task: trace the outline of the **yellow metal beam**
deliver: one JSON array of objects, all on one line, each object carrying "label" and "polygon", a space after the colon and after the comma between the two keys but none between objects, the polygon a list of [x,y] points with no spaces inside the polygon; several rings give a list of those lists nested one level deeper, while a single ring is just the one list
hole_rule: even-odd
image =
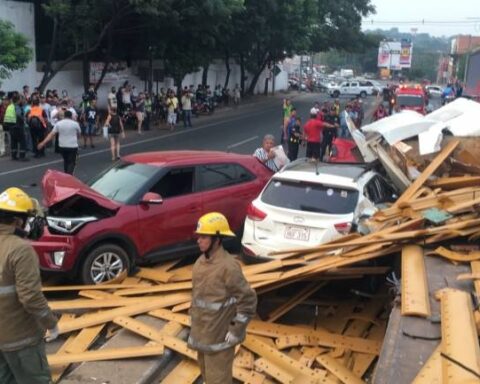
[{"label": "yellow metal beam", "polygon": [[240,347],[235,357],[234,361],[234,365],[241,368],[249,369],[253,369],[254,367],[254,354],[242,347]]},{"label": "yellow metal beam", "polygon": [[93,351],[89,351],[81,353],[72,353],[57,355],[48,355],[48,361],[49,365],[60,365],[92,361],[116,360],[121,359],[141,357],[152,356],[163,354],[163,345],[147,345],[149,346],[132,347],[109,349],[104,349]]},{"label": "yellow metal beam", "polygon": [[176,365],[174,369],[161,381],[161,384],[194,384],[195,382],[201,374],[200,368],[196,362],[192,360],[188,359],[183,359],[180,363]]},{"label": "yellow metal beam", "polygon": [[412,383],[413,384],[440,384],[443,382],[442,377],[442,367],[441,348],[440,344],[434,351],[427,361],[420,370]]},{"label": "yellow metal beam", "polygon": [[84,328],[109,322],[118,317],[123,316],[132,316],[151,311],[157,309],[171,306],[190,299],[190,294],[186,293],[170,294],[161,299],[152,300],[151,302],[141,303],[113,309],[106,310],[99,313],[87,314],[64,323],[59,328],[60,334],[66,333]]},{"label": "yellow metal beam", "polygon": [[324,382],[324,376],[304,366],[300,363],[292,359],[283,353],[269,346],[251,335],[247,335],[243,344],[243,346],[262,357],[266,359],[271,363],[290,374],[297,380],[301,379],[302,381],[297,381],[304,383],[317,383]]},{"label": "yellow metal beam", "polygon": [[451,251],[443,247],[439,247],[434,250],[426,253],[426,255],[437,255],[445,258],[451,261],[462,262],[469,262],[476,261],[480,260],[480,252],[476,251],[477,252],[463,253]]},{"label": "yellow metal beam", "polygon": [[447,144],[435,158],[425,169],[420,175],[403,193],[396,202],[393,206],[398,206],[410,200],[420,188],[422,188],[425,183],[428,179],[447,158],[453,152],[460,142],[459,140],[453,140]]},{"label": "yellow metal beam", "polygon": [[136,298],[125,298],[121,297],[109,299],[98,299],[94,300],[84,299],[49,301],[50,308],[54,311],[78,310],[81,309],[96,309],[118,307],[122,307],[134,304],[138,304],[140,302],[146,302],[146,303],[158,300],[164,299],[167,295],[162,295],[160,296],[155,296]]},{"label": "yellow metal beam", "polygon": [[350,370],[342,364],[332,357],[327,354],[323,354],[316,357],[316,361],[330,372],[336,377],[343,383],[348,384],[363,384],[365,383]]},{"label": "yellow metal beam", "polygon": [[160,269],[148,268],[140,268],[138,272],[134,275],[137,277],[163,283],[168,283],[173,276],[175,274]]},{"label": "yellow metal beam", "polygon": [[280,368],[266,359],[264,358],[260,358],[254,361],[255,369],[260,372],[263,372],[270,376],[276,380],[281,383],[286,383],[288,384],[293,382],[294,376],[286,371]]},{"label": "yellow metal beam", "polygon": [[140,288],[145,288],[145,285],[135,284],[112,284],[110,285],[66,285],[42,287],[42,292],[50,292],[69,291],[92,290],[97,290],[101,291],[106,290],[127,289]]},{"label": "yellow metal beam", "polygon": [[424,260],[423,250],[420,246],[412,245],[407,245],[402,250],[402,277],[401,282],[402,286],[401,297],[401,313],[405,316],[414,316],[429,317],[431,313],[427,278]]},{"label": "yellow metal beam", "polygon": [[[441,322],[442,336],[441,351],[445,356],[442,360],[442,375],[444,383],[461,383],[478,378],[467,370],[461,367],[459,363],[480,375],[480,351],[476,326],[474,319],[471,298],[467,292],[450,289],[446,289],[442,291],[441,300]],[[458,363],[453,362],[449,359],[452,359]]]}]

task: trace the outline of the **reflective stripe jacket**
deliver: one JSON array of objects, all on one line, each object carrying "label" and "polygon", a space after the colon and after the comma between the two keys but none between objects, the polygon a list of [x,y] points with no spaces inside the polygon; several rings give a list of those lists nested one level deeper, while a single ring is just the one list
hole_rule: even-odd
[{"label": "reflective stripe jacket", "polygon": [[225,336],[229,331],[238,339],[238,343],[244,340],[247,323],[256,313],[257,300],[255,291],[251,289],[242,272],[240,264],[227,252],[222,247],[207,259],[204,254],[199,257],[193,268],[192,280],[193,284],[191,311],[191,330],[188,343],[191,348],[207,353],[212,353],[232,347],[236,344],[225,342]]},{"label": "reflective stripe jacket", "polygon": [[15,105],[14,103],[10,103],[7,107],[5,113],[3,122],[6,123],[12,124],[16,124],[17,120],[16,110]]},{"label": "reflective stripe jacket", "polygon": [[47,301],[41,291],[41,283],[38,258],[32,247],[26,240],[14,235],[14,227],[0,224],[0,347],[0,351],[12,351],[21,349],[27,346],[33,345],[43,338],[46,329],[52,329],[57,324],[57,319],[48,306]]}]

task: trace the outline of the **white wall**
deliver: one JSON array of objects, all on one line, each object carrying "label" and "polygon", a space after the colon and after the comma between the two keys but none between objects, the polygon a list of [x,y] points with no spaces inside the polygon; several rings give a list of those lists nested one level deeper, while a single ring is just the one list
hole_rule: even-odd
[{"label": "white wall", "polygon": [[[35,29],[34,24],[34,8],[32,4],[6,0],[0,0],[0,18],[10,20],[15,26],[17,31],[22,33],[31,39],[31,44],[34,48]],[[59,72],[47,86],[47,89],[57,89],[61,95],[62,90],[67,90],[70,97],[79,102],[83,91],[83,80],[80,62],[73,62],[66,66],[64,70]],[[40,83],[43,74],[35,69],[36,56],[24,71],[18,71],[13,73],[10,79],[4,80],[0,88],[5,91],[20,90],[25,85],[29,85],[32,89]],[[209,65],[208,82],[212,91],[217,84],[224,85],[226,74],[226,69],[223,61],[218,61]],[[106,106],[107,94],[112,86],[120,87],[120,83],[103,83],[98,91],[99,107]],[[231,66],[231,73],[228,88],[233,89],[236,84],[240,84],[240,67],[232,59]],[[188,86],[192,84],[196,87],[202,80],[202,70],[186,75],[181,86]],[[276,77],[276,91],[288,89],[288,73],[283,71]],[[136,67],[132,66],[129,82],[137,87],[138,91],[144,91],[144,83],[136,74]],[[259,80],[255,89],[255,93],[262,93],[264,89],[264,81],[268,71],[264,71]],[[159,87],[173,87],[173,79],[166,77],[164,83],[159,83]],[[246,87],[253,76],[249,73]],[[272,84],[270,80],[269,85],[271,90]],[[154,82],[154,92],[156,87]]]},{"label": "white wall", "polygon": [[0,0],[0,19],[9,21],[13,23],[16,31],[23,34],[28,38],[33,51],[33,60],[29,63],[27,68],[23,71],[17,71],[13,72],[11,78],[3,81],[1,89],[20,89],[25,85],[31,85],[36,84],[37,78],[35,65],[36,59],[34,45],[35,47],[34,5],[30,3],[25,3],[13,1]]}]

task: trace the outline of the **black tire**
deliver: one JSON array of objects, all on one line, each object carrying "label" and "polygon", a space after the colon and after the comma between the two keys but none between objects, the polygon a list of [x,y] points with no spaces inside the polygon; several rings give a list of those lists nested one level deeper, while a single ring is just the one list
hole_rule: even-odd
[{"label": "black tire", "polygon": [[[108,243],[104,243],[93,248],[88,254],[82,264],[80,271],[80,279],[83,284],[98,284],[113,279],[124,270],[130,270],[130,260],[125,250],[121,247],[115,244]],[[105,266],[104,277],[101,277],[102,271],[97,270],[103,266]],[[94,278],[97,274],[98,279]],[[110,262],[108,261],[110,256]],[[96,264],[94,268],[94,263]],[[97,271],[94,270],[95,267]]]},{"label": "black tire", "polygon": [[333,96],[334,98],[338,98],[340,96],[340,92],[337,90],[333,92]]},{"label": "black tire", "polygon": [[363,98],[364,98],[368,95],[367,94],[365,91],[361,91],[360,93],[360,97]]}]

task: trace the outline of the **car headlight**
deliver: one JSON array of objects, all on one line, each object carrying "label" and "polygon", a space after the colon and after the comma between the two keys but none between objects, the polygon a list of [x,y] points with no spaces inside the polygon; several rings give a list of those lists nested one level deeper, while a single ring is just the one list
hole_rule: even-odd
[{"label": "car headlight", "polygon": [[67,234],[71,234],[78,230],[84,225],[90,222],[97,221],[98,219],[97,217],[91,216],[75,218],[55,217],[47,216],[47,222],[49,227],[59,232]]}]

